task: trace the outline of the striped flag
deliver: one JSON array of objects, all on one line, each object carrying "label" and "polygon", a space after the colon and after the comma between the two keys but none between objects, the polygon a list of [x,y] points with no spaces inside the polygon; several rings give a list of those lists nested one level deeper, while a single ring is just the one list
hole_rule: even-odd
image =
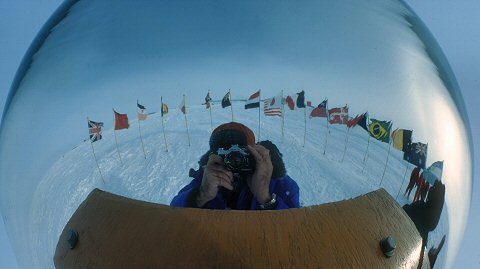
[{"label": "striped flag", "polygon": [[282,96],[280,95],[275,96],[275,97],[264,100],[264,114],[267,116],[278,116],[282,117],[283,116],[282,107]]},{"label": "striped flag", "polygon": [[404,152],[408,150],[410,145],[412,142],[412,130],[398,129],[398,128],[392,132],[391,137],[393,141],[393,147]]},{"label": "striped flag", "polygon": [[260,90],[258,90],[258,91],[251,95],[247,101],[246,101],[245,105],[245,109],[248,109],[260,107]]}]

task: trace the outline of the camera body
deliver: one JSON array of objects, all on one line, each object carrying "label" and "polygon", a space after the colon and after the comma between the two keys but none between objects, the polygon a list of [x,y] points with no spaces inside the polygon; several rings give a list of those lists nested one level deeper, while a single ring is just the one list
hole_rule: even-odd
[{"label": "camera body", "polygon": [[223,158],[224,163],[226,168],[233,173],[244,173],[253,172],[255,169],[255,159],[248,150],[248,149],[244,147],[240,147],[238,144],[234,144],[228,149],[221,148],[217,150],[217,155]]}]

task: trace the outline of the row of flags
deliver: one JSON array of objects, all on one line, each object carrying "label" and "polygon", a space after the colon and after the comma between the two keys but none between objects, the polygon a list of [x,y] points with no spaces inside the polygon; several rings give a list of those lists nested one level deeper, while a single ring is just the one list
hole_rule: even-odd
[{"label": "row of flags", "polygon": [[[102,122],[98,122],[87,119],[89,131],[89,135],[91,142],[95,142],[102,139],[101,129],[105,124]],[[130,126],[128,115],[120,113],[113,109],[115,122],[114,126],[114,130],[116,131],[124,129],[128,129]],[[139,121],[144,121],[148,119],[148,114],[145,106],[138,103],[137,99],[137,106],[138,110],[137,117]],[[161,105],[161,117],[168,113],[168,105],[162,102]],[[185,100],[182,100],[180,107],[179,107],[183,114],[186,114],[186,109]]]},{"label": "row of flags", "polygon": [[[328,99],[323,100],[316,108],[311,106],[311,101],[305,102],[305,93],[303,90],[295,95],[289,95],[284,98],[282,93],[270,98],[263,99],[263,107],[265,116],[284,116],[284,105],[293,110],[300,108],[312,107],[309,118],[326,118],[329,124],[344,124],[348,128],[352,128],[358,125],[368,132],[370,136],[382,142],[391,143],[393,147],[403,152],[404,154],[403,158],[408,162],[425,169],[428,145],[420,142],[412,142],[412,130],[397,129],[392,132],[392,122],[379,120],[369,117],[367,112],[349,118],[349,109],[348,105],[341,107],[328,108]],[[90,139],[93,143],[101,139],[101,129],[104,123],[88,120]],[[127,114],[122,114],[114,110],[115,118],[115,130],[126,129],[130,127]],[[260,96],[261,92],[258,90],[249,97],[245,102],[245,109],[260,108],[261,101]],[[148,115],[146,108],[137,101],[138,113],[138,120],[143,121],[147,119]],[[232,106],[231,92],[229,90],[222,99],[221,104],[222,108]],[[212,105],[212,99],[209,91],[205,99],[206,108],[210,109]],[[161,107],[161,117],[168,113],[168,105],[164,103],[162,98]],[[186,114],[185,97],[179,107],[183,114]]]},{"label": "row of flags", "polygon": [[[297,108],[302,108],[311,107],[311,101],[305,102],[305,92],[302,91],[296,94],[296,98],[289,95],[285,98],[280,94],[264,100],[264,114],[267,116],[278,116],[282,117],[284,115],[283,108],[285,103],[290,110],[294,110]],[[317,117],[323,117],[328,118],[330,124],[347,124],[348,128],[355,126],[360,119],[358,116],[352,120],[348,116],[348,106],[340,107],[329,109],[327,107],[328,100],[326,99],[317,106],[318,107],[313,108],[310,114],[310,118]],[[250,96],[245,103],[245,109],[260,108],[260,90]],[[232,105],[230,90],[222,99],[221,104],[223,109]],[[205,104],[207,109],[211,107],[212,99],[209,92],[205,99]]]}]

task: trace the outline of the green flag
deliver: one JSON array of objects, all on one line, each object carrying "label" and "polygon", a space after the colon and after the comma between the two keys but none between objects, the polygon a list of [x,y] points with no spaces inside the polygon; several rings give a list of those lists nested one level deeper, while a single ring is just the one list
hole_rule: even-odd
[{"label": "green flag", "polygon": [[390,134],[392,123],[389,121],[380,121],[372,118],[370,123],[369,126],[369,131],[370,135],[376,139],[386,143],[390,143]]}]

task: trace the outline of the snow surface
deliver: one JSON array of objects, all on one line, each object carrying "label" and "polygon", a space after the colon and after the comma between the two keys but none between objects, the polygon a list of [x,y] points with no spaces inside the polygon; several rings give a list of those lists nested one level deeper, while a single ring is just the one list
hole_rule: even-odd
[{"label": "snow surface", "polygon": [[[41,181],[35,193],[30,214],[32,223],[30,233],[33,243],[29,246],[36,268],[53,268],[53,256],[59,236],[67,222],[78,206],[95,187],[131,198],[167,205],[182,187],[190,182],[188,175],[189,168],[198,168],[197,162],[199,158],[208,148],[208,141],[211,131],[209,113],[204,106],[186,107],[191,146],[188,146],[188,138],[185,123],[185,116],[177,109],[173,108],[164,118],[165,134],[167,141],[168,153],[165,149],[160,113],[151,114],[148,120],[139,122],[130,115],[130,129],[117,131],[118,152],[116,148],[114,130],[103,130],[103,140],[92,143],[104,178],[104,183],[96,165],[91,145],[88,139],[68,152],[49,169]],[[280,117],[267,117],[262,114],[260,140],[270,140],[275,143],[283,154],[288,174],[297,181],[300,188],[300,201],[303,206],[308,206],[352,198],[383,187],[394,197],[399,193],[397,200],[401,205],[409,203],[403,193],[413,166],[406,163],[401,152],[391,147],[389,156],[388,144],[372,139],[368,143],[368,133],[358,126],[348,131],[348,144],[346,144],[347,130],[346,125],[328,125],[328,138],[325,118],[307,119],[307,133],[305,146],[303,146],[304,132],[304,110],[286,111],[284,137],[282,137]],[[233,106],[234,120],[248,125],[258,136],[258,109],[243,110],[243,103],[237,102]],[[443,235],[448,231],[447,214],[443,213],[441,222],[435,231],[430,234],[428,246],[437,245]],[[222,109],[219,105],[213,105],[213,127],[222,123],[231,121],[231,108]],[[437,264],[444,265],[446,248],[440,254]],[[139,130],[141,130],[147,157],[146,160],[142,149]],[[383,182],[380,187],[381,179],[388,156],[388,164]],[[46,193],[54,193],[57,195],[43,195]],[[406,174],[405,181],[402,186],[402,180]],[[346,148],[344,160],[341,159]],[[99,122],[103,119],[91,119]]]}]

